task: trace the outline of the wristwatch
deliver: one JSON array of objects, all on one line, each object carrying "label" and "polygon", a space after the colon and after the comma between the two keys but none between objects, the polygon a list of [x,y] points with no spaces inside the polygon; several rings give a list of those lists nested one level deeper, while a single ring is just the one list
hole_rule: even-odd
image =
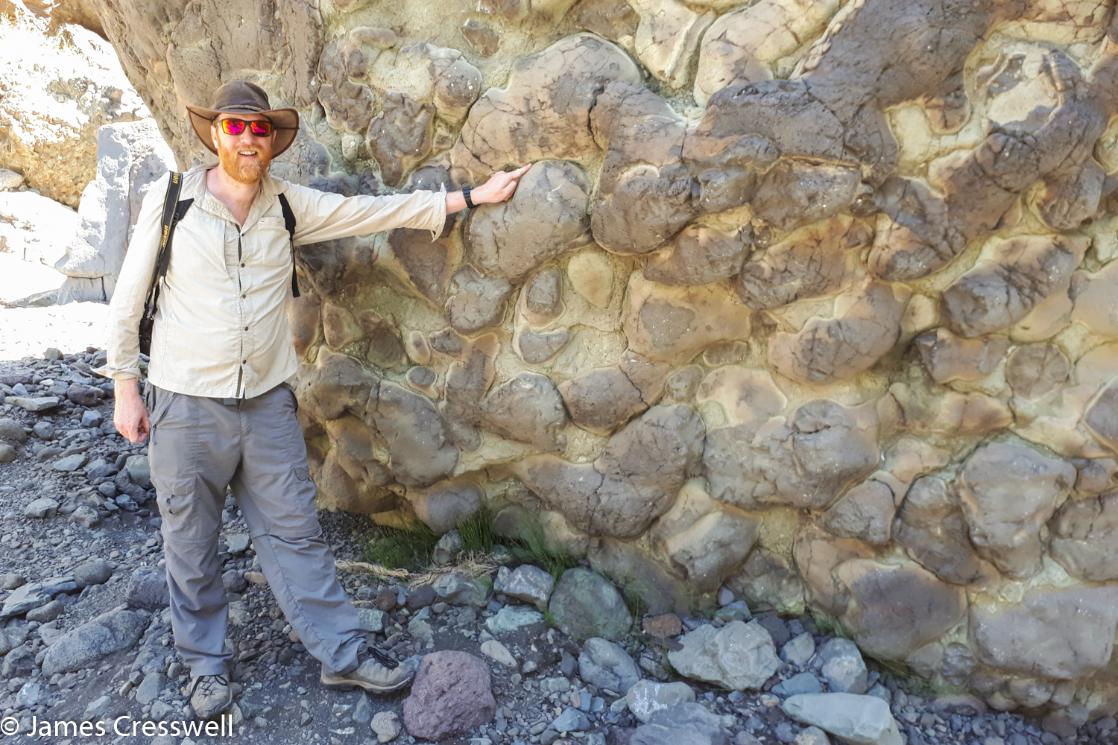
[{"label": "wristwatch", "polygon": [[472,209],[476,206],[471,198],[471,186],[463,186],[462,191],[466,205],[468,208]]}]

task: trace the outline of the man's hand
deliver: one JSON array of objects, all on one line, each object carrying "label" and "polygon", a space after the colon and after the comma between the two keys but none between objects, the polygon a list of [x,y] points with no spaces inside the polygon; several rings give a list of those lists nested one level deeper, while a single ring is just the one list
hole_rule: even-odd
[{"label": "man's hand", "polygon": [[514,193],[520,177],[524,175],[531,166],[531,163],[509,172],[499,171],[495,173],[482,185],[471,190],[471,199],[475,204],[498,203],[508,200]]},{"label": "man's hand", "polygon": [[138,381],[134,379],[120,379],[115,382],[114,391],[115,402],[114,407],[114,425],[118,432],[130,442],[134,444],[142,443],[147,437],[150,430],[149,414],[140,396]]},{"label": "man's hand", "polygon": [[[530,164],[508,172],[500,171],[496,172],[483,184],[471,190],[471,201],[476,205],[498,203],[506,201],[514,194],[520,177],[524,175],[531,166]],[[462,190],[446,193],[446,213],[451,215],[467,208]]]}]

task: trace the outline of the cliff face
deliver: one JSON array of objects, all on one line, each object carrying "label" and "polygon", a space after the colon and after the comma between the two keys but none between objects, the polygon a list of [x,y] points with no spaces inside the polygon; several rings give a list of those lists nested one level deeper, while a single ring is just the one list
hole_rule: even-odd
[{"label": "cliff face", "polygon": [[292,305],[292,331],[304,363],[299,400],[323,504],[393,521],[413,514],[442,531],[486,501],[514,521],[518,510],[539,513],[553,539],[586,554],[595,567],[642,589],[652,607],[683,603],[726,582],[758,604],[820,610],[838,619],[865,650],[940,682],[970,687],[996,707],[1118,708],[1118,664],[1111,661],[1118,620],[1118,254],[1110,174],[1118,165],[1118,127],[1112,126],[1118,57],[1110,3],[1085,0],[695,0],[488,0],[439,4],[282,0],[179,3],[95,0],[105,32],[182,162],[204,154],[188,131],[183,104],[207,101],[220,81],[247,75],[304,115],[304,131],[276,173],[321,188],[353,194],[479,182],[495,169],[534,162],[512,201],[455,220],[438,240],[411,230],[303,250],[304,296]]},{"label": "cliff face", "polygon": [[[84,186],[96,176],[98,130],[102,125],[127,123],[148,117],[146,109],[129,82],[110,44],[99,35],[99,26],[84,0],[66,0],[56,3],[39,0],[0,0],[0,168],[18,173],[26,184],[42,196],[76,209]],[[5,205],[0,222],[12,222]],[[35,211],[41,213],[55,208],[39,206]]]}]

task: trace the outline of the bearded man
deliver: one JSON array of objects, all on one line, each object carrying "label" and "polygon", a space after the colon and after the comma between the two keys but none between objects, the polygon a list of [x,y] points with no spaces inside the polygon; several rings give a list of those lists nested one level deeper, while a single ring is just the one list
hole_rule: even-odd
[{"label": "bearded man", "polygon": [[[527,167],[498,173],[472,191],[419,191],[401,195],[345,197],[293,184],[268,175],[269,163],[292,144],[300,121],[294,108],[272,109],[264,89],[239,79],[217,89],[212,108],[187,106],[194,132],[218,158],[218,165],[197,166],[182,175],[180,199],[193,201],[175,227],[154,321],[147,381],[141,398],[138,327],[157,266],[163,203],[171,175],[157,182],[145,197],[111,302],[106,365],[97,371],[115,380],[114,426],[132,444],[149,437],[149,460],[159,508],[175,647],[191,670],[190,702],[198,718],[211,718],[231,705],[230,652],[225,640],[228,611],[217,548],[226,490],[229,486],[247,523],[259,563],[280,608],[309,653],[322,663],[320,682],[329,687],[358,687],[377,694],[406,688],[415,673],[411,665],[398,665],[368,644],[355,610],[338,581],[331,549],[322,538],[292,384],[298,366],[284,308],[293,291],[293,247],[403,227],[441,232],[447,215],[475,205],[507,201]],[[296,222],[292,235],[288,231],[282,201]]]}]

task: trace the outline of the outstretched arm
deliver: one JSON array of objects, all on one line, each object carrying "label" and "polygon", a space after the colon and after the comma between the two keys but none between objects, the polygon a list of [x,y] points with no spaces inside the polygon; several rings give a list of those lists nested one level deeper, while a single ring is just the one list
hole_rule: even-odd
[{"label": "outstretched arm", "polygon": [[[296,218],[295,246],[401,228],[428,229],[434,241],[443,229],[447,214],[464,209],[466,205],[461,191],[446,193],[445,187],[439,190],[421,190],[410,193],[378,196],[361,195],[348,197],[287,183],[285,192]],[[496,173],[482,185],[473,189],[471,199],[476,204],[501,202],[508,199],[514,192],[518,178],[527,170],[526,166],[514,171]]]}]

